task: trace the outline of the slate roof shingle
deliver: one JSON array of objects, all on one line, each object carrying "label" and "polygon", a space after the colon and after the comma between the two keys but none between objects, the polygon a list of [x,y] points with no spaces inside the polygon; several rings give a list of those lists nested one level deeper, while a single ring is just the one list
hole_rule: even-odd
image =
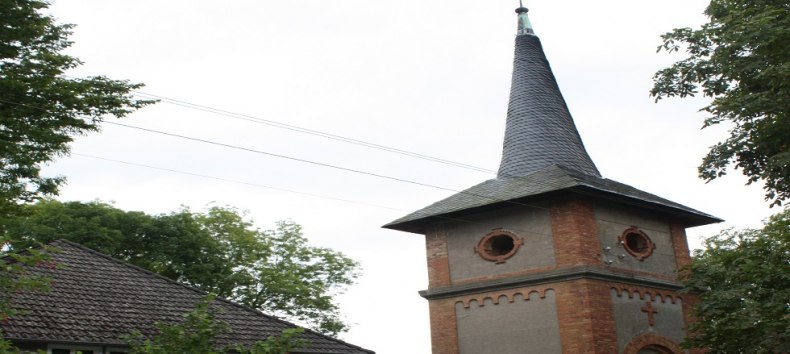
[{"label": "slate roof shingle", "polygon": [[563,166],[582,173],[600,177],[600,173],[586,151],[541,45],[539,38],[533,35],[521,35],[516,37],[515,52],[510,98],[507,116],[502,159],[497,177],[503,178],[527,175],[554,164]]},{"label": "slate roof shingle", "polygon": [[497,204],[536,207],[527,203],[520,202],[519,199],[541,195],[553,192],[564,191],[608,197],[612,197],[619,200],[683,216],[689,225],[699,225],[722,221],[718,218],[616,181],[573,171],[557,165],[552,165],[522,177],[496,178],[481,183],[387,224],[385,228],[411,232],[421,232],[423,224],[430,220],[446,220],[461,219],[455,216],[462,212],[473,212],[473,210]]},{"label": "slate roof shingle", "polygon": [[[60,251],[51,254],[51,261],[62,266],[58,269],[42,266],[30,268],[32,274],[45,276],[52,280],[51,292],[21,292],[12,296],[12,304],[20,313],[0,324],[0,329],[6,339],[24,341],[119,345],[125,344],[121,337],[136,330],[148,336],[156,334],[155,322],[177,323],[205,296],[204,292],[68,241],[61,240],[50,243]],[[273,335],[280,335],[284,329],[298,326],[247,307],[222,299],[216,299],[211,307],[218,309],[216,320],[226,322],[232,331],[220,335],[217,339],[217,346],[236,345],[248,345]],[[309,344],[297,353],[331,353],[358,354],[374,352],[306,329],[301,338]]]}]

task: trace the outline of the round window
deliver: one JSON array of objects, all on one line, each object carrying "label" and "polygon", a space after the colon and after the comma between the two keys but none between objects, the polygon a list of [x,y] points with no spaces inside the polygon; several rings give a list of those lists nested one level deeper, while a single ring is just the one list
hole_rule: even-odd
[{"label": "round window", "polygon": [[620,243],[629,254],[641,261],[650,256],[655,248],[655,245],[646,233],[636,227],[632,227],[625,230],[619,238]]},{"label": "round window", "polygon": [[509,231],[501,229],[494,229],[481,239],[474,250],[485,260],[499,263],[503,263],[517,252],[522,243],[521,239],[515,234]]}]

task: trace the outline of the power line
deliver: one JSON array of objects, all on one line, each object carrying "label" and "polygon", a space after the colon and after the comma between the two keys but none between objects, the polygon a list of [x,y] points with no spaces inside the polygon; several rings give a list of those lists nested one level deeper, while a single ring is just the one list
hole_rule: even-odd
[{"label": "power line", "polygon": [[342,142],[403,155],[457,167],[490,174],[496,174],[496,171],[489,169],[423,154],[362,140],[293,125],[244,114],[229,111],[221,109],[157,95],[138,91],[132,91],[136,94],[149,98],[158,99],[166,103],[179,106],[186,108],[207,112],[232,118],[289,130]]},{"label": "power line", "polygon": [[[280,158],[348,172],[405,183],[441,190],[468,195],[497,202],[501,202],[516,205],[524,206],[544,210],[548,210],[548,208],[516,202],[511,200],[506,200],[473,193],[426,183],[395,177],[330,164],[273,153],[255,149],[224,143],[172,133],[115,122],[103,120],[103,123],[151,133],[173,137],[202,143],[217,146]],[[5,102],[11,104],[30,107],[46,111],[51,111],[48,109],[10,101],[0,98],[0,102]]]},{"label": "power line", "polygon": [[[131,166],[173,173],[238,184],[253,187],[273,190],[324,199],[349,203],[370,207],[385,209],[407,213],[411,211],[405,209],[364,202],[312,193],[304,192],[296,190],[271,186],[214,176],[155,166],[147,164],[132,162],[80,153],[71,153],[71,155]],[[462,218],[439,215],[434,217],[442,220],[453,221],[490,227],[490,225],[480,222]],[[524,234],[529,234],[537,236],[544,236],[551,237],[551,235],[530,230],[515,228],[508,229]]]},{"label": "power line", "polygon": [[406,183],[453,192],[460,193],[460,191],[453,189],[425,183],[380,174],[366,171],[360,170],[319,162],[265,151],[219,142],[172,133],[115,122],[103,121],[103,123],[147,132],[157,134],[218,146],[233,149],[264,155],[270,156],[313,165],[359,174]]},{"label": "power line", "polygon": [[170,168],[159,167],[151,165],[131,162],[114,159],[92,155],[79,153],[71,153],[71,155],[111,162],[132,166],[191,176],[244,185],[254,187],[279,191],[303,195],[312,197],[344,202],[379,208],[392,210],[402,212],[409,212],[408,210],[389,207],[381,205],[334,197],[277,187],[231,179],[184,171]]},{"label": "power line", "polygon": [[[315,165],[384,179],[447,191],[471,196],[496,202],[548,211],[551,210],[548,208],[519,202],[512,200],[507,200],[439,186],[370,172],[343,167],[279,154],[237,146],[229,144],[172,133],[114,122],[104,120],[103,123],[134,129],[147,132],[199,142],[212,145],[245,151]],[[1,102],[38,109],[46,111],[50,111],[49,109],[5,100],[0,97]],[[625,223],[611,220],[595,218],[596,220],[629,226],[631,225]],[[440,218],[453,219],[439,216],[436,216]]]},{"label": "power line", "polygon": [[[92,155],[79,153],[72,153],[72,155],[87,158],[137,167],[202,178],[237,184],[264,189],[268,189],[310,197],[342,202],[383,209],[407,213],[411,211],[406,209],[341,198],[277,187],[214,176],[161,167],[140,163],[131,162]],[[460,217],[452,217],[444,215],[436,215],[437,220],[438,219],[488,227],[492,226],[489,224]],[[552,234],[538,232],[533,230],[509,227],[508,229],[522,235],[531,235],[535,236],[552,237]],[[604,219],[596,218],[596,220],[616,223],[625,225],[627,224],[612,221]],[[655,252],[661,254],[667,255],[667,253]]]},{"label": "power line", "polygon": [[[364,171],[308,160],[253,149],[197,138],[145,128],[133,126],[115,122],[103,122],[120,126],[173,137],[234,149],[276,157],[335,169],[394,181],[405,183],[467,195],[496,202],[548,211],[551,209],[536,205],[523,203],[512,200],[502,199],[461,190],[454,189],[431,184],[420,182]],[[625,223],[616,221],[596,218],[596,220],[604,221],[624,225],[629,225]]]},{"label": "power line", "polygon": [[[317,198],[354,204],[370,207],[390,210],[402,212],[409,212],[410,210],[399,208],[341,198],[333,197],[290,189],[276,187],[254,183],[190,172],[168,168],[154,166],[147,164],[137,163],[102,157],[92,155],[77,153],[71,153],[76,156],[127,165],[130,166],[156,170],[202,178],[238,184],[247,186],[273,190],[301,195],[309,197]],[[487,228],[492,226],[490,224],[459,217],[452,217],[444,215],[433,216],[438,219],[463,223],[473,225],[483,226]],[[553,237],[552,234],[538,232],[533,230],[528,230],[520,228],[509,227],[508,229],[522,235],[530,235],[544,237]],[[657,254],[670,255],[672,254],[659,252],[653,252]],[[596,220],[607,221],[609,220],[596,218]]]},{"label": "power line", "polygon": [[[367,141],[298,126],[226,110],[172,98],[155,94],[148,93],[137,90],[132,90],[132,92],[145,98],[151,98],[159,100],[166,103],[186,108],[215,114],[237,119],[293,131],[343,142],[398,154],[466,169],[489,174],[497,174],[494,170],[432,156]],[[63,75],[71,79],[78,80],[84,79]]]},{"label": "power line", "polygon": [[[107,123],[141,130],[194,141],[235,149],[272,156],[334,169],[385,179],[441,190],[467,195],[496,202],[546,211],[551,211],[546,207],[493,197],[469,192],[465,190],[458,190],[426,183],[388,176],[370,172],[347,168],[339,166],[281,155],[253,149],[191,137],[144,128],[132,126],[114,122],[104,122]],[[433,215],[441,219],[459,221],[470,223],[477,223],[473,221],[451,217]],[[594,217],[597,220],[627,226],[633,226],[623,222]],[[535,233],[530,231],[526,232]]]}]

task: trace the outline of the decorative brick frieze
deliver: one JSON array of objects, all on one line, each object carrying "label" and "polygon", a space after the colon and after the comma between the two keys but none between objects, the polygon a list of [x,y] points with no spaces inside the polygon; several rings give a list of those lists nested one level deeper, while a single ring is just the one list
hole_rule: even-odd
[{"label": "decorative brick frieze", "polygon": [[544,287],[558,282],[585,279],[600,281],[610,284],[629,284],[624,286],[640,286],[651,289],[659,289],[671,292],[681,289],[681,285],[675,281],[668,281],[649,276],[642,276],[633,273],[599,267],[581,266],[577,267],[568,267],[560,269],[555,269],[533,274],[501,276],[474,283],[455,282],[450,286],[438,288],[432,288],[420,292],[421,296],[429,299],[454,297],[485,292],[534,287]]},{"label": "decorative brick frieze", "polygon": [[537,289],[535,288],[527,288],[523,289],[518,289],[495,292],[491,292],[482,294],[475,294],[475,295],[457,300],[454,304],[462,304],[464,308],[470,308],[472,302],[476,302],[477,306],[481,307],[485,306],[485,300],[491,300],[494,305],[498,305],[504,298],[507,302],[511,303],[515,302],[516,296],[520,294],[523,298],[523,301],[529,301],[532,293],[536,293],[540,299],[545,299],[547,291],[553,291],[552,288]]},{"label": "decorative brick frieze", "polygon": [[652,301],[658,300],[663,303],[669,301],[673,304],[675,304],[677,300],[684,300],[681,296],[676,293],[667,291],[642,287],[638,287],[629,285],[612,285],[611,288],[616,291],[618,297],[627,296],[630,300],[637,294],[639,299],[644,299]]}]

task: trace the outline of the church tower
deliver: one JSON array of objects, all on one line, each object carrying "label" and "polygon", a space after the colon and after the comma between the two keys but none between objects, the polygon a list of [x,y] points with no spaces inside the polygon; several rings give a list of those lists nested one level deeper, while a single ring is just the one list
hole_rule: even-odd
[{"label": "church tower", "polygon": [[420,295],[429,301],[431,333],[433,354],[511,354],[520,353],[675,354],[686,353],[677,346],[684,338],[693,298],[679,292],[678,271],[691,262],[684,229],[721,221],[717,218],[601,176],[584,147],[537,36],[529,23],[526,7],[517,8],[518,22],[511,90],[501,164],[496,177],[390,223],[383,227],[425,235],[429,285]]}]

